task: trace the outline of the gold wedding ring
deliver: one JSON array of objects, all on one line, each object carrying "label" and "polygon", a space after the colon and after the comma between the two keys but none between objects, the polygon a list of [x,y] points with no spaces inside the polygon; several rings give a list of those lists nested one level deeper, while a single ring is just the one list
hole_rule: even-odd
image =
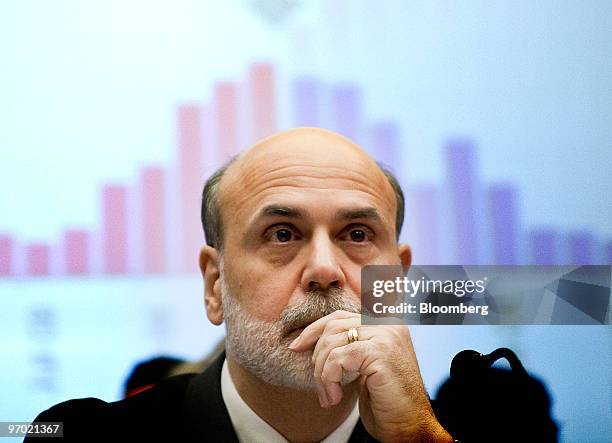
[{"label": "gold wedding ring", "polygon": [[359,337],[358,332],[356,328],[350,328],[347,332],[347,338],[348,344],[350,344],[359,340]]}]

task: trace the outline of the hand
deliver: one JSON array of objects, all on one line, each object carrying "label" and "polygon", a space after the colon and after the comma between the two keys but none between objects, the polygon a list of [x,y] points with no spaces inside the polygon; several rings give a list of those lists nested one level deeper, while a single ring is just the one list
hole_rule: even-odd
[{"label": "hand", "polygon": [[[296,352],[313,350],[314,374],[322,407],[329,407],[339,403],[343,395],[343,381],[359,378],[360,390],[359,405],[361,418],[368,432],[380,441],[454,441],[436,420],[424,387],[407,326],[387,325],[361,325],[361,315],[344,311],[337,311],[314,322],[304,329],[289,347]],[[359,340],[349,344],[347,332],[351,327],[358,330]]]}]

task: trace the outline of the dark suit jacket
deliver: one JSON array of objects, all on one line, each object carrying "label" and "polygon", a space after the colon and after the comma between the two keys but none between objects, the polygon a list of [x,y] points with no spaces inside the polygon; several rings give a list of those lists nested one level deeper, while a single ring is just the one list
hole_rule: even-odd
[{"label": "dark suit jacket", "polygon": [[[238,442],[237,438],[221,395],[221,372],[224,356],[223,355],[201,374],[188,374],[171,377],[161,382],[154,387],[130,398],[110,403],[94,398],[71,400],[56,405],[38,415],[36,422],[64,422],[63,433],[65,441],[85,442],[90,441],[155,441],[178,442]],[[376,440],[368,434],[359,420],[350,438],[350,443],[375,442]],[[48,443],[49,439],[28,438],[24,442],[44,441]]]}]

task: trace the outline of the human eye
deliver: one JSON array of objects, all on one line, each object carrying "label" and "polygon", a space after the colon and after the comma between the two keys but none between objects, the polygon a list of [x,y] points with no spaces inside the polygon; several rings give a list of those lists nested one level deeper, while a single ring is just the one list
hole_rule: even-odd
[{"label": "human eye", "polygon": [[362,225],[358,225],[354,224],[347,227],[341,234],[340,239],[344,241],[348,241],[354,243],[367,243],[372,241],[374,237],[374,233],[369,227]]},{"label": "human eye", "polygon": [[264,233],[264,237],[266,241],[274,243],[288,243],[292,241],[298,240],[301,238],[296,228],[291,225],[283,224],[270,226]]}]

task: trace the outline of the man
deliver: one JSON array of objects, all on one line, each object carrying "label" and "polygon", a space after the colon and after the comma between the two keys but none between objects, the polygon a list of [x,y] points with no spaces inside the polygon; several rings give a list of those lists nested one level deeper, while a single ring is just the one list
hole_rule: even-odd
[{"label": "man", "polygon": [[424,388],[407,327],[397,326],[361,326],[359,311],[361,267],[374,264],[410,266],[410,248],[397,242],[403,219],[403,196],[394,178],[379,168],[365,152],[344,137],[322,129],[302,128],[284,132],[259,142],[211,177],[204,190],[202,216],[207,242],[200,252],[200,266],[205,282],[204,298],[208,319],[215,324],[227,323],[226,354],[201,375],[176,376],[131,399],[109,404],[92,398],[60,404],[38,416],[38,421],[64,421],[64,436],[79,439],[95,434],[117,439],[166,437],[178,441],[304,442],[389,441],[454,441],[436,419]]}]

